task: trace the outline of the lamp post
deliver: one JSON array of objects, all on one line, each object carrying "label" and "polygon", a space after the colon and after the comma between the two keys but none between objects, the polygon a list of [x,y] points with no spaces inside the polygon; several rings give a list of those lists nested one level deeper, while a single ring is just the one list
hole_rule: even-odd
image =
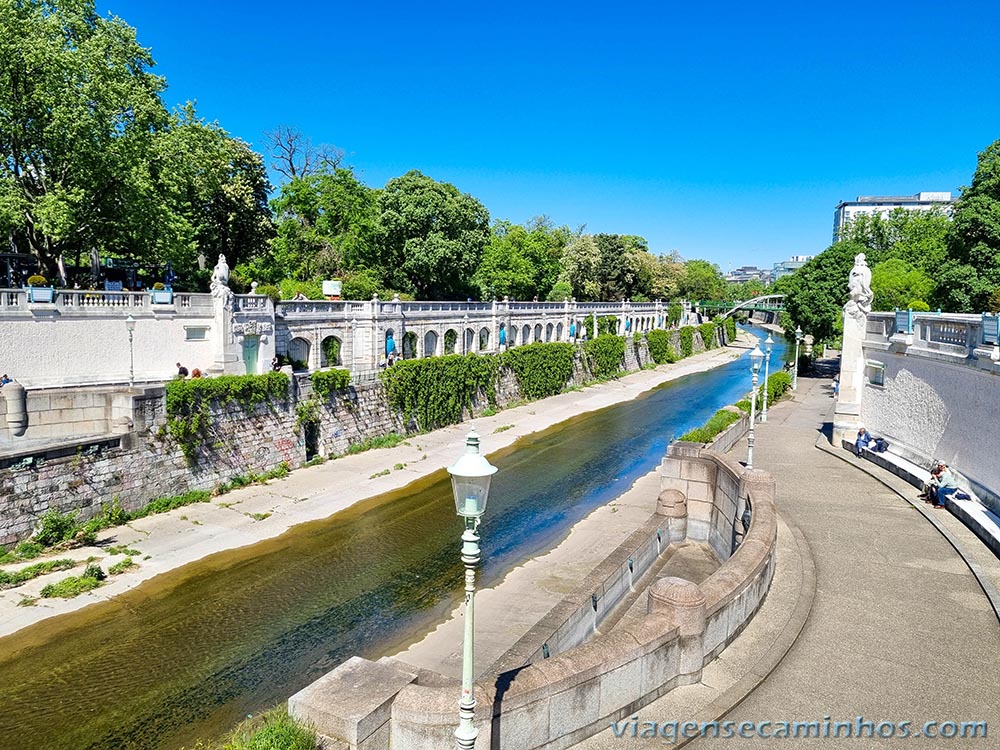
[{"label": "lamp post", "polygon": [[799,346],[803,338],[803,334],[801,327],[797,326],[795,333],[795,338],[796,342],[792,386],[791,385],[793,391],[797,390],[797,379],[799,359]]},{"label": "lamp post", "polygon": [[473,691],[473,665],[475,569],[480,560],[479,535],[477,529],[485,509],[492,476],[498,469],[480,454],[479,437],[473,428],[467,435],[465,453],[448,471],[451,475],[457,514],[465,519],[465,529],[462,535],[462,561],[465,567],[465,607],[462,695],[459,704],[459,725],[455,732],[458,750],[473,750],[478,733],[474,723],[474,712],[476,703]]},{"label": "lamp post", "polygon": [[756,402],[758,378],[762,362],[764,358],[764,353],[760,350],[759,346],[755,346],[754,350],[750,354],[751,363],[752,383],[751,409],[748,438],[748,448],[747,469],[753,469],[753,452],[755,436]]},{"label": "lamp post", "polygon": [[765,355],[764,366],[765,370],[764,385],[762,397],[763,409],[762,407],[761,422],[767,422],[768,402],[769,362],[774,342],[770,334],[765,341]]},{"label": "lamp post", "polygon": [[128,334],[130,355],[129,385],[130,391],[134,386],[134,348],[133,343],[136,321],[130,313],[125,322]]}]

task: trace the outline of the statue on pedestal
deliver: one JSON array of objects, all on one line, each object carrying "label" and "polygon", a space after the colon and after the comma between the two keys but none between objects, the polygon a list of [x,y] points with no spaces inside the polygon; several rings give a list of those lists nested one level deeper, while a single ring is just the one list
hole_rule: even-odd
[{"label": "statue on pedestal", "polygon": [[848,279],[849,300],[844,304],[843,327],[843,342],[841,352],[841,365],[834,418],[834,434],[836,438],[854,434],[862,422],[862,404],[865,380],[865,359],[863,344],[866,333],[867,317],[870,312],[874,297],[871,287],[871,271],[867,264],[864,253],[855,256],[855,262]]},{"label": "statue on pedestal", "polygon": [[210,285],[210,290],[213,297],[216,301],[217,306],[221,300],[221,307],[226,310],[230,309],[232,305],[233,295],[228,286],[230,275],[230,270],[224,255],[220,253],[218,262],[212,273]]},{"label": "statue on pedestal", "polygon": [[232,327],[232,314],[234,306],[234,296],[228,285],[230,277],[230,270],[224,255],[220,254],[218,262],[211,276],[210,289],[212,297],[214,322],[212,339],[213,351],[213,364],[208,370],[213,374],[222,374],[229,370],[227,364],[237,359],[230,349],[233,342]]}]

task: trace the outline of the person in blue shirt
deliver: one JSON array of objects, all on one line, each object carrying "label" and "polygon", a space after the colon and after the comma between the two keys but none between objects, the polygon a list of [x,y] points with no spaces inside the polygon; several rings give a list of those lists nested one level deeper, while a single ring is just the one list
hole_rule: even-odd
[{"label": "person in blue shirt", "polygon": [[862,426],[858,431],[855,443],[856,447],[856,456],[860,458],[862,448],[867,447],[872,439],[870,433]]}]

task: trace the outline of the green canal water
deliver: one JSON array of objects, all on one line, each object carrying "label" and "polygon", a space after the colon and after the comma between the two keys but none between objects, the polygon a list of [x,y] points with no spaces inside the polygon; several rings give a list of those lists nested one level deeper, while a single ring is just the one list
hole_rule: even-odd
[{"label": "green canal water", "polygon": [[[45,622],[0,642],[0,748],[23,750],[174,750],[220,735],[243,717],[279,702],[354,654],[377,658],[432,628],[456,603],[461,590],[460,533],[447,476],[441,471],[401,489],[369,500],[326,519],[296,527],[277,539],[213,556],[157,578],[118,598]],[[716,370],[679,379],[631,401],[575,418],[490,456],[499,467],[482,530],[484,559],[481,583],[489,586],[520,562],[553,547],[577,520],[621,493],[658,463],[670,439],[705,421],[715,410],[740,398],[750,388],[746,356]],[[782,341],[771,358],[778,368],[786,356]]]}]

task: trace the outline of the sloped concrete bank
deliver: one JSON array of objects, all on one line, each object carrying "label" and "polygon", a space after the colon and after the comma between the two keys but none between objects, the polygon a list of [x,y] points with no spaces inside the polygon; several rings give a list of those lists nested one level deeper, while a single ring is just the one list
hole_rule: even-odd
[{"label": "sloped concrete bank", "polygon": [[[768,473],[745,469],[733,459],[690,443],[672,445],[660,468],[660,491],[656,513],[635,539],[636,550],[619,548],[611,557],[626,555],[629,562],[660,554],[667,544],[691,541],[709,544],[723,565],[699,585],[679,578],[661,578],[650,586],[645,614],[632,611],[607,633],[597,633],[594,617],[582,606],[561,622],[548,622],[551,632],[534,632],[497,663],[497,671],[483,675],[476,683],[478,747],[550,750],[568,747],[626,717],[678,686],[698,682],[703,669],[740,633],[765,598],[774,570],[777,521],[773,506],[774,482]],[[355,657],[289,699],[290,712],[316,725],[323,735],[353,750],[398,747],[419,750],[451,745],[458,688],[454,681],[389,658],[373,662]],[[621,568],[626,560],[607,560],[612,588],[628,578]],[[551,647],[533,649],[535,640]],[[591,637],[579,646],[582,631]],[[560,653],[562,641],[570,646]]]}]

